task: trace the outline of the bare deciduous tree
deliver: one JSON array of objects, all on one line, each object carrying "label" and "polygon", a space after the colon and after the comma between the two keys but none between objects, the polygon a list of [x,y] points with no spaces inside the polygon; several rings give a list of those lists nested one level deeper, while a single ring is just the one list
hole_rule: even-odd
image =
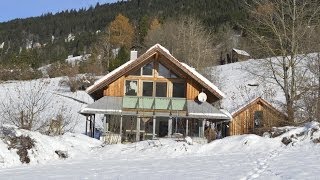
[{"label": "bare deciduous tree", "polygon": [[86,72],[92,71],[91,73],[95,72],[95,74],[100,75],[105,73],[107,72],[105,71],[109,69],[111,60],[114,59],[112,52],[112,46],[110,42],[110,34],[107,30],[107,32],[104,32],[94,45],[93,45],[91,50],[92,56],[90,57],[89,64],[91,64],[91,66],[87,67],[88,65],[88,63],[84,64],[88,70]]},{"label": "bare deciduous tree", "polygon": [[153,46],[154,44],[159,43],[165,47],[176,57],[180,60],[194,67],[199,70],[204,67],[211,65],[216,64],[215,60],[218,58],[215,55],[213,46],[212,41],[212,34],[204,27],[200,21],[194,18],[190,17],[181,17],[181,18],[169,20],[159,28],[154,29],[149,31],[145,39],[145,43],[147,47]]},{"label": "bare deciduous tree", "polygon": [[7,86],[5,93],[6,98],[1,101],[0,114],[2,115],[0,121],[2,123],[13,125],[19,128],[29,130],[35,131],[39,131],[45,133],[49,130],[49,127],[53,120],[60,121],[61,133],[73,131],[75,123],[71,117],[70,109],[62,106],[58,109],[54,107],[53,100],[54,100],[53,95],[51,91],[50,81],[46,80],[34,80],[36,81],[22,82],[17,82],[5,85]]},{"label": "bare deciduous tree", "polygon": [[308,45],[312,45],[307,40],[311,40],[316,37],[310,37],[312,29],[318,25],[316,22],[319,16],[320,7],[318,1],[307,0],[303,1],[297,0],[254,0],[249,4],[248,2],[247,4],[249,11],[250,20],[252,26],[245,27],[252,38],[255,47],[265,54],[265,57],[269,57],[273,56],[275,58],[267,58],[266,60],[262,61],[257,74],[262,77],[263,76],[266,81],[273,82],[281,88],[285,97],[285,109],[287,113],[289,121],[293,122],[295,118],[295,115],[298,99],[299,101],[305,92],[306,78],[305,73],[298,67],[301,66],[306,54],[314,49]]},{"label": "bare deciduous tree", "polygon": [[27,84],[23,83],[18,83],[14,84],[12,88],[8,88],[6,94],[6,99],[3,101],[1,103],[2,118],[5,123],[11,124],[23,129],[32,130],[39,130],[45,123],[45,117],[43,113],[50,105],[51,99],[51,95],[47,93],[48,89],[48,81],[32,81]]}]

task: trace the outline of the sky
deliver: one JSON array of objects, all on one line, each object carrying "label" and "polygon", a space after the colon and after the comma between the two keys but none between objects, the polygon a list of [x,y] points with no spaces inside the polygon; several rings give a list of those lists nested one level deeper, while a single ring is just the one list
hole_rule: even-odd
[{"label": "sky", "polygon": [[1,0],[0,13],[0,22],[4,22],[12,20],[18,18],[24,18],[36,16],[39,16],[46,13],[50,12],[55,13],[63,10],[70,9],[79,9],[83,7],[90,7],[90,4],[91,5],[95,6],[98,1],[100,4],[116,2],[118,0]]}]

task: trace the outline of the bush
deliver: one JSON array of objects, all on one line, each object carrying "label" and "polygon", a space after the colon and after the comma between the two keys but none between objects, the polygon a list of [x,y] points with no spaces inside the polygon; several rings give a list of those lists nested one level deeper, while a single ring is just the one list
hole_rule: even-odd
[{"label": "bush", "polygon": [[35,146],[35,142],[28,136],[21,136],[17,137],[15,136],[13,137],[7,137],[6,141],[8,145],[9,148],[7,149],[17,149],[17,154],[19,155],[21,163],[29,163],[30,161],[30,159],[28,155],[28,150],[29,150]]},{"label": "bush", "polygon": [[71,109],[65,108],[66,107],[61,107],[59,111],[55,117],[51,119],[51,121],[47,124],[46,128],[43,128],[41,133],[52,136],[55,136],[64,134],[66,132],[72,132],[77,123],[72,121]]},{"label": "bush", "polygon": [[59,82],[60,86],[65,86],[69,87],[71,92],[74,92],[78,90],[84,90],[88,87],[92,85],[96,80],[96,77],[91,74],[84,74],[86,75],[69,76],[65,78],[64,78]]},{"label": "bush", "polygon": [[33,69],[30,67],[23,67],[25,66],[17,67],[6,67],[0,66],[0,80],[4,81],[13,80],[27,80],[41,78],[42,76],[42,75],[41,71]]},{"label": "bush", "polygon": [[73,66],[67,63],[55,62],[57,63],[53,63],[47,70],[48,76],[51,78],[65,76],[71,76],[69,77],[76,76],[78,73],[78,66]]}]

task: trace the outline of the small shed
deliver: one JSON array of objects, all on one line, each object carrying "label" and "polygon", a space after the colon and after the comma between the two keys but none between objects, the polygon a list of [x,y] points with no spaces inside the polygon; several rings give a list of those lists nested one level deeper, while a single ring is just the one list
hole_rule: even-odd
[{"label": "small shed", "polygon": [[257,134],[261,135],[264,131],[265,132],[272,127],[276,126],[280,126],[285,124],[287,117],[286,115],[277,109],[268,102],[260,97],[258,97],[247,103],[232,113],[231,112],[232,117],[232,121],[230,122],[229,135],[253,134]]}]

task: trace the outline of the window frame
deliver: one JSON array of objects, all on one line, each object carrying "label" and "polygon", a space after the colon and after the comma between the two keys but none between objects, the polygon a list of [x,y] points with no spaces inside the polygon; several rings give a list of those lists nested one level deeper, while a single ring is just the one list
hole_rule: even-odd
[{"label": "window frame", "polygon": [[[187,94],[186,89],[186,82],[182,81],[173,81],[171,82],[172,88],[171,93],[171,97],[176,98],[186,98],[186,92]],[[184,88],[184,92],[183,97],[175,97],[174,94],[174,83],[183,84]]]},{"label": "window frame", "polygon": [[[154,94],[155,94],[155,90],[154,85],[155,87],[155,82],[150,80],[142,80],[141,83],[141,96],[146,97],[155,97]],[[151,96],[146,96],[143,94],[144,82],[148,82],[152,83],[152,92]]]},{"label": "window frame", "polygon": [[[139,80],[137,79],[125,79],[124,82],[125,80],[124,85],[124,96],[139,96]],[[127,88],[127,81],[136,81],[137,88],[136,91],[136,95],[127,95],[127,90],[126,92]]]},{"label": "window frame", "polygon": [[[263,121],[263,111],[261,110],[256,110],[258,111],[254,111],[253,118],[254,128],[258,128],[262,127]],[[256,121],[259,120],[259,121],[257,124]]]},{"label": "window frame", "polygon": [[[155,75],[155,71],[154,73],[155,69],[155,61],[153,60],[143,65],[140,69],[140,76],[147,77],[154,77]],[[142,73],[144,72],[143,69],[147,64],[149,64],[152,63],[151,75],[146,75]]]},{"label": "window frame", "polygon": [[[157,77],[168,79],[181,79],[176,73],[172,72],[173,71],[169,68],[165,66],[167,65],[162,64],[161,62],[157,62],[157,66],[156,64],[155,68],[157,71]],[[167,77],[160,75],[160,66],[162,66],[168,70],[169,72],[169,77]],[[174,75],[176,77],[171,77]]]},{"label": "window frame", "polygon": [[[169,85],[168,81],[154,81],[155,83],[154,87],[155,85],[155,89],[154,92],[155,90],[154,97],[169,97]],[[167,95],[163,96],[157,96],[157,83],[165,83],[166,85],[166,93],[165,94]]]}]

